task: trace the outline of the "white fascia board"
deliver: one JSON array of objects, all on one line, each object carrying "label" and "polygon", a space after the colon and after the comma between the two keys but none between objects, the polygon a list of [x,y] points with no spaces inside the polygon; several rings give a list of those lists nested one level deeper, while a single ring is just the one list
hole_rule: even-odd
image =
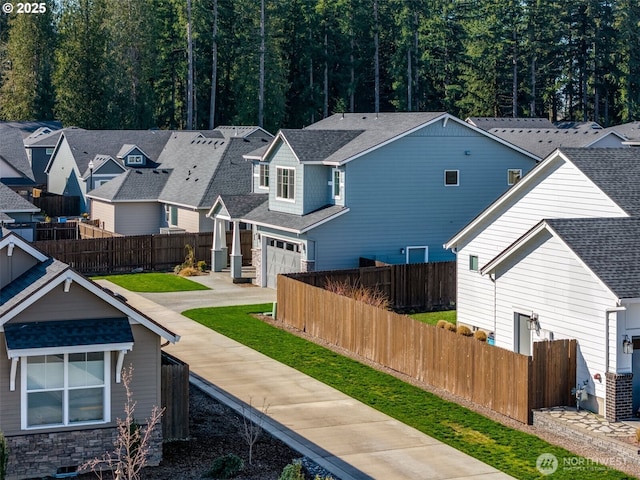
[{"label": "white fascia board", "polygon": [[175,206],[192,210],[201,210],[201,209],[192,205],[182,204],[174,202],[164,200],[161,198],[159,199],[155,199],[155,201],[159,201],[158,202],[163,204]]},{"label": "white fascia board", "polygon": [[0,239],[0,249],[2,249],[10,243],[12,243],[20,248],[40,262],[47,260],[49,258],[47,255],[33,247],[32,245],[25,241],[22,237],[12,233]]},{"label": "white fascia board", "polygon": [[65,137],[65,135],[64,131],[62,132],[61,132],[60,136],[52,154],[51,155],[47,164],[44,171],[47,174],[49,174],[51,168],[59,149],[62,142]]},{"label": "white fascia board", "polygon": [[0,212],[9,214],[12,213],[36,213],[40,211],[41,209],[36,207],[32,209],[0,209]]},{"label": "white fascia board", "polygon": [[[347,208],[339,212],[300,230],[284,227],[277,225],[271,224],[264,222],[260,222],[243,218],[238,219],[238,221],[259,226],[270,228],[300,235],[309,231],[340,216],[351,211]],[[267,236],[271,234],[265,232]]]},{"label": "white fascia board", "polygon": [[445,249],[450,249],[456,247],[460,240],[472,233],[482,222],[496,213],[506,204],[515,197],[516,197],[521,190],[528,188],[530,184],[535,183],[546,171],[548,167],[560,159],[566,162],[568,160],[559,149],[557,149],[538,164],[518,182],[510,188],[484,210],[443,245]]},{"label": "white fascia board", "polygon": [[[158,335],[164,338],[172,343],[176,343],[181,337],[170,331],[126,303],[117,299],[106,291],[96,283],[79,274],[79,273],[68,267],[57,276],[24,301],[12,309],[3,316],[0,325],[3,325],[30,306],[39,300],[56,287],[62,284],[69,278],[76,283],[128,316],[130,320],[141,324]],[[69,295],[73,295],[73,284],[72,286]]]},{"label": "white fascia board", "polygon": [[215,208],[219,205],[223,208],[224,208],[224,203],[221,197],[222,196],[218,196],[209,210],[206,215],[206,217],[210,218],[214,218],[214,212]]},{"label": "white fascia board", "polygon": [[113,343],[105,344],[85,345],[63,346],[39,348],[17,349],[11,349],[7,351],[8,358],[18,358],[24,356],[49,355],[63,354],[84,353],[88,351],[95,352],[124,351],[130,351],[133,347],[133,342],[127,342],[125,343]]}]

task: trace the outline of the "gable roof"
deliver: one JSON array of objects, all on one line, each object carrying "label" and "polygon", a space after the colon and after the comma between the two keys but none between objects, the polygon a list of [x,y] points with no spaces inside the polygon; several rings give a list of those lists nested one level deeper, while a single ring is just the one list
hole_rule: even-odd
[{"label": "gable roof", "polygon": [[492,216],[518,198],[518,195],[545,178],[551,166],[557,162],[568,161],[577,167],[581,172],[626,213],[631,216],[640,214],[640,183],[633,180],[640,174],[640,151],[632,148],[568,148],[556,150],[537,165],[518,182],[497,199],[443,245],[445,249],[455,248],[461,239],[473,233],[482,223],[486,219]]},{"label": "gable roof", "polygon": [[562,129],[553,127],[551,128],[494,128],[488,131],[494,135],[508,142],[536,155],[541,158],[547,156],[557,148],[588,147],[599,141],[605,137],[611,135],[615,135],[619,137],[621,141],[624,140],[620,135],[613,131],[609,131],[601,129],[581,128],[574,128]]},{"label": "gable roof", "polygon": [[117,158],[122,159],[123,159],[128,155],[135,149],[139,150],[143,156],[149,158],[149,157],[141,148],[134,144],[124,144],[120,150],[116,155]]},{"label": "gable roof", "polygon": [[207,214],[209,218],[217,217],[229,220],[238,219],[243,217],[259,206],[268,201],[268,194],[260,194],[252,193],[244,195],[220,195],[216,200]]},{"label": "gable roof", "polygon": [[157,201],[158,197],[165,186],[170,176],[172,170],[168,169],[130,169],[92,190],[87,195],[87,197],[98,200],[105,200],[111,202],[126,202]]},{"label": "gable roof", "polygon": [[[146,153],[151,162],[156,162],[172,132],[165,130],[100,130],[66,129],[62,132],[59,144],[63,141],[67,142],[75,159],[79,172],[85,172],[89,163],[96,155],[109,155],[116,159],[124,145],[136,145]],[[55,153],[44,171],[49,172],[55,159]]]},{"label": "gable roof", "polygon": [[34,183],[35,178],[24,147],[22,136],[19,130],[5,125],[0,124],[0,160],[5,162],[10,166],[28,183]]},{"label": "gable roof", "polygon": [[469,117],[465,120],[470,124],[487,131],[489,131],[494,128],[542,128],[549,129],[556,128],[552,122],[545,118],[533,117],[535,118],[521,117],[516,118],[510,117]]},{"label": "gable roof", "polygon": [[174,157],[163,156],[162,166],[172,168],[172,173],[158,199],[162,202],[185,206],[198,209],[209,209],[219,195],[234,195],[250,193],[252,186],[252,164],[243,158],[244,154],[254,150],[265,142],[262,137],[232,137],[220,139],[211,139],[196,137],[185,142]]},{"label": "gable roof", "polygon": [[278,135],[278,139],[284,141],[291,149],[300,163],[321,163],[326,159],[360,135],[365,131],[361,130],[316,130],[282,129]]},{"label": "gable roof", "polygon": [[619,299],[640,298],[640,218],[617,218],[544,219],[489,262],[480,270],[483,275],[492,271],[519,251],[541,231],[546,230],[564,243],[584,265],[591,272]]},{"label": "gable roof", "polygon": [[97,174],[102,167],[111,162],[119,167],[123,172],[127,170],[121,161],[115,159],[109,155],[96,155],[88,165],[86,170],[82,173],[81,178],[88,179],[92,173],[90,166],[93,161],[93,174]]},{"label": "gable roof", "polygon": [[54,120],[26,120],[24,121],[6,121],[0,122],[0,128],[7,127],[20,131],[22,137],[27,137],[42,128],[46,128],[52,130],[58,130],[62,128],[62,123]]},{"label": "gable roof", "polygon": [[41,210],[5,185],[0,182],[0,212],[8,213],[29,212],[38,212]]},{"label": "gable roof", "polygon": [[32,246],[19,236],[12,232],[0,239],[0,251],[8,245],[13,244],[12,248],[20,248],[38,260],[35,265],[0,290],[0,324],[5,324],[21,312],[39,300],[56,287],[68,282],[77,284],[121,312],[133,321],[141,324],[158,335],[173,343],[177,342],[180,337],[145,315],[96,283],[80,274],[66,264],[48,256]]}]

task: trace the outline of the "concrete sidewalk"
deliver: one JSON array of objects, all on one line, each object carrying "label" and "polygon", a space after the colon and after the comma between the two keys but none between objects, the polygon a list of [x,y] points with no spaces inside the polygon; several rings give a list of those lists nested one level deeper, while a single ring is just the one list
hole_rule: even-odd
[{"label": "concrete sidewalk", "polygon": [[[99,281],[104,286],[124,295],[130,304],[182,337],[176,345],[168,345],[164,350],[189,364],[196,385],[241,413],[249,402],[259,409],[265,402],[269,407],[263,428],[343,480],[359,479],[472,479],[489,480],[512,478],[507,475],[363,404],[328,386],[213,331],[179,314],[170,308],[184,308],[184,303],[171,298],[174,294],[136,294],[104,281]],[[225,305],[266,301],[253,299],[276,295],[273,290],[231,284],[223,280]],[[198,304],[191,304],[188,308],[219,305],[211,300],[215,291],[223,287],[218,283],[213,290],[198,294]],[[200,282],[213,284],[215,277],[201,278]],[[171,306],[163,306],[153,300],[161,300]]]}]

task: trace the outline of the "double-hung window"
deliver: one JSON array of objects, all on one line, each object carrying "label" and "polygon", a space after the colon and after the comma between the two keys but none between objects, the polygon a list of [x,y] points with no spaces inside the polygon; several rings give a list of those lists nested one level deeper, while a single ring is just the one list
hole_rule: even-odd
[{"label": "double-hung window", "polygon": [[142,165],[143,163],[143,156],[141,155],[128,155],[127,160],[127,164],[130,165]]},{"label": "double-hung window", "polygon": [[262,188],[268,188],[269,186],[269,165],[267,164],[260,164],[259,167],[259,187]]},{"label": "double-hung window", "polygon": [[109,352],[91,352],[89,353],[66,353],[23,357],[22,378],[23,404],[22,424],[24,429],[56,426],[66,426],[89,423],[109,422],[109,393],[108,388]]},{"label": "double-hung window", "polygon": [[295,169],[293,168],[277,167],[276,175],[277,174],[276,198],[290,200],[294,200],[295,188]]}]

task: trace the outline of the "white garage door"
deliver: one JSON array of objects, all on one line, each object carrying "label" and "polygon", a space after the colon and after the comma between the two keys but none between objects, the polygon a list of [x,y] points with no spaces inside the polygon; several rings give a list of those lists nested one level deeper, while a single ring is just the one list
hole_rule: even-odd
[{"label": "white garage door", "polygon": [[266,253],[267,263],[267,287],[272,288],[276,288],[277,276],[279,274],[299,272],[301,263],[300,246],[298,244],[272,239],[267,240],[267,249]]}]

